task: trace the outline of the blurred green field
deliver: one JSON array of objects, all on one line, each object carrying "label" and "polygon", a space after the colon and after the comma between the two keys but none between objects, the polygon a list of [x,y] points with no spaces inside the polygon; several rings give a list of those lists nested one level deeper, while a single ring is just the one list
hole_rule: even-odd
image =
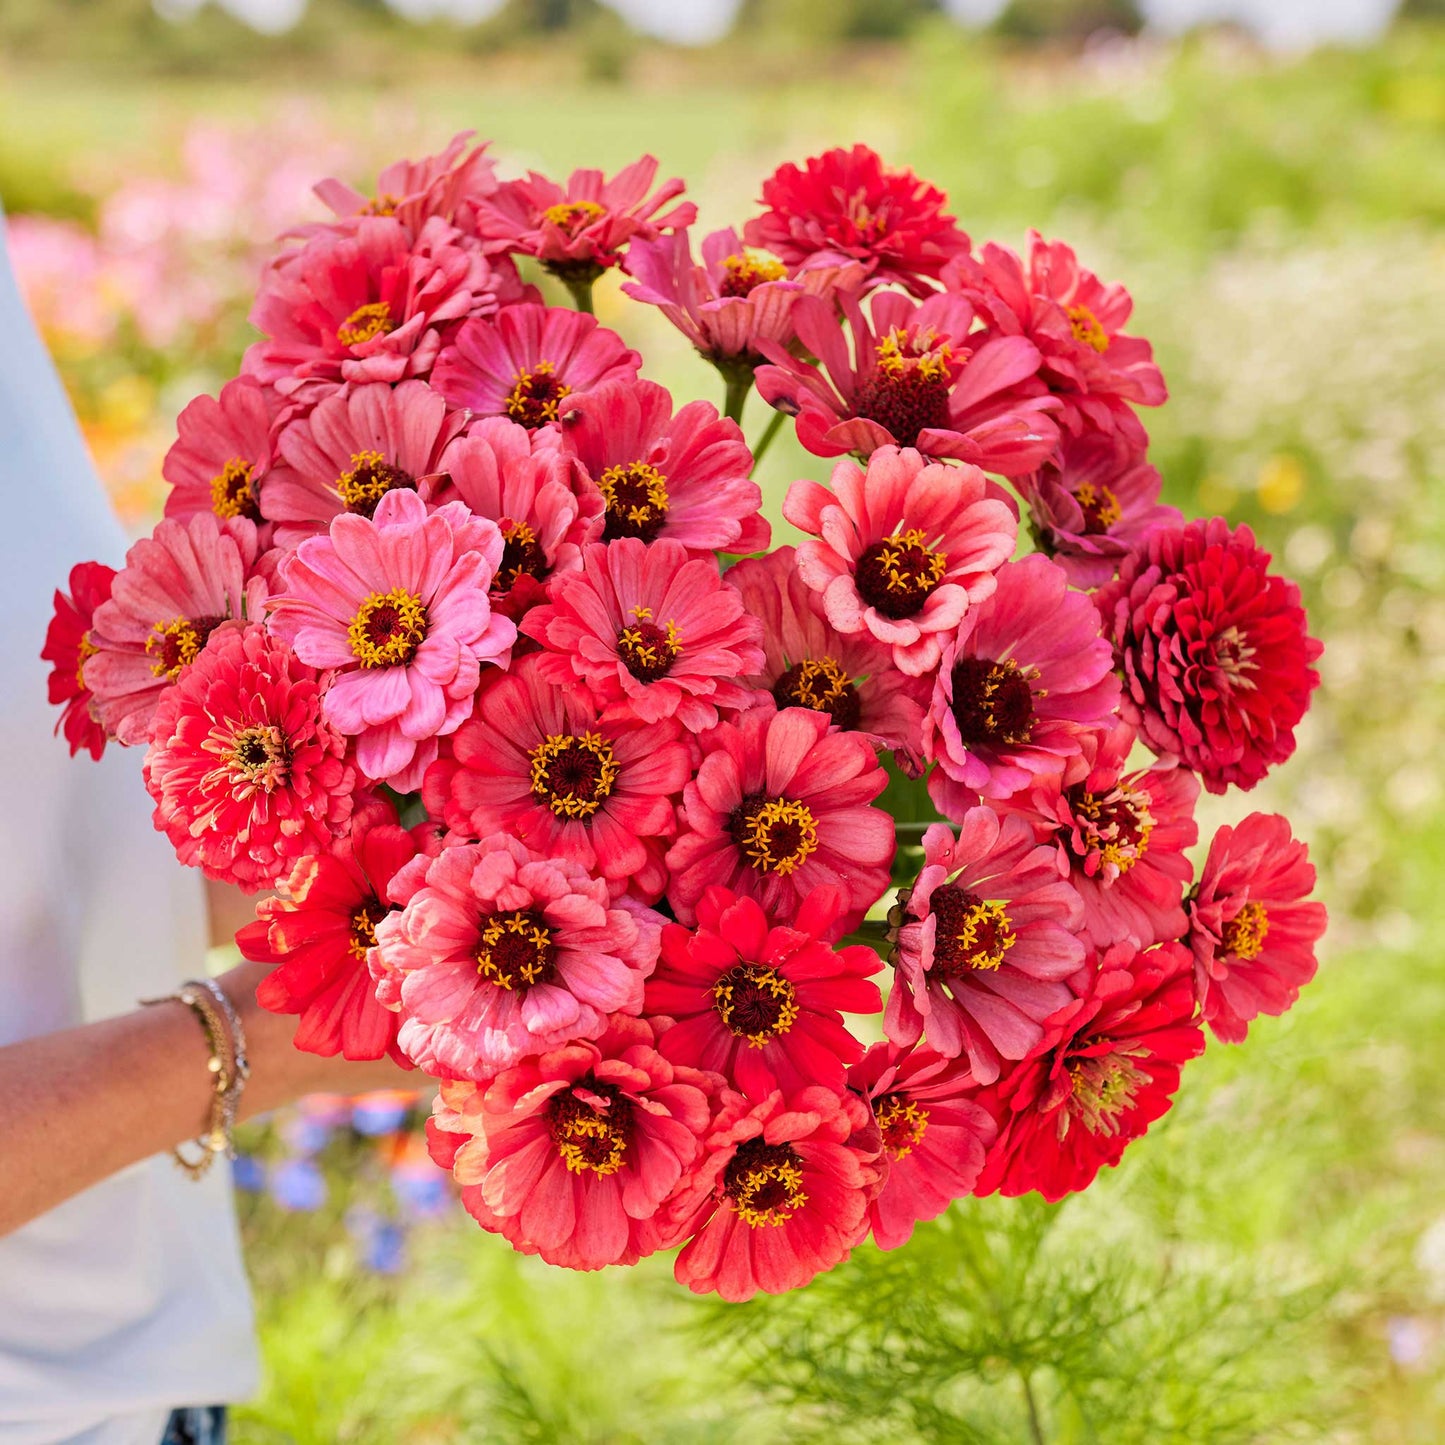
[{"label": "blurred green field", "polygon": [[[1325,677],[1296,759],[1256,795],[1207,802],[1201,831],[1260,807],[1287,809],[1319,859],[1333,922],[1319,979],[1293,1012],[1189,1067],[1176,1110],[1086,1195],[1054,1208],[998,1199],[962,1205],[892,1256],[868,1249],[797,1297],[728,1309],[683,1297],[662,1262],[588,1278],[551,1271],[462,1225],[427,1225],[412,1236],[410,1267],[393,1277],[363,1271],[343,1225],[344,1199],[307,1216],[248,1198],[245,1219],[267,1365],[264,1394],[238,1416],[240,1444],[759,1441],[1340,1442],[1428,1445],[1445,1439],[1445,904],[1445,397],[1445,35],[1406,29],[1372,49],[1272,60],[1223,37],[1174,48],[1118,44],[1075,58],[1010,54],[938,25],[900,49],[802,57],[793,82],[776,61],[761,81],[736,51],[639,67],[625,89],[587,81],[574,62],[457,65],[411,85],[308,85],[304,114],[372,158],[436,147],[462,125],[492,136],[509,168],[620,164],[649,149],[689,182],[707,230],[745,217],[759,178],[780,160],[859,138],[944,185],[969,232],[1018,242],[1029,224],[1073,240],[1091,266],[1130,285],[1174,395],[1148,425],[1172,501],[1251,522],[1306,589]],[[272,123],[295,98],[263,83],[129,82],[0,69],[0,192],[8,210],[91,217],[98,173],[163,173],[197,115],[243,129]],[[604,286],[598,307],[675,390],[717,397],[714,379],[658,321]],[[785,482],[821,465],[780,443],[765,465],[773,514]],[[208,374],[197,367],[156,382],[155,406],[172,411]],[[244,336],[238,323],[208,358],[218,380]]]}]

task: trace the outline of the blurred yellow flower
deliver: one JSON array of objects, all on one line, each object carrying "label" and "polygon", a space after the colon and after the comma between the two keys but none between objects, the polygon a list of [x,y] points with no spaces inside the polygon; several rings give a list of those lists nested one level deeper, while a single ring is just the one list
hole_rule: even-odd
[{"label": "blurred yellow flower", "polygon": [[1256,481],[1256,492],[1261,507],[1270,514],[1283,514],[1293,509],[1302,498],[1307,480],[1304,467],[1297,457],[1282,452],[1269,458],[1262,467]]}]

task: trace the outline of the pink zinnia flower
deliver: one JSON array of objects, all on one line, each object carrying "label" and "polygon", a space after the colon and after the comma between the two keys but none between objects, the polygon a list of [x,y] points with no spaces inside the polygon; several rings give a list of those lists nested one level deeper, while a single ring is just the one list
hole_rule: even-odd
[{"label": "pink zinnia flower", "polygon": [[1030,509],[1032,528],[1040,547],[1064,568],[1075,587],[1094,588],[1112,580],[1123,557],[1142,544],[1153,530],[1182,524],[1182,513],[1159,502],[1161,479],[1158,470],[1117,433],[1089,432],[1079,438],[1064,436],[1057,453],[1036,471],[1014,479],[1014,485]]},{"label": "pink zinnia flower", "polygon": [[381,498],[396,489],[417,489],[419,479],[438,470],[440,454],[465,423],[463,415],[454,411],[424,382],[412,379],[393,386],[382,383],[364,384],[327,397],[306,415],[290,422],[278,436],[279,461],[268,480],[263,513],[278,524],[276,538],[281,547],[293,547],[309,536],[324,534],[333,518],[346,512],[371,519]]},{"label": "pink zinnia flower", "polygon": [[653,1220],[660,1205],[692,1167],[712,1118],[711,1098],[720,1081],[670,1062],[657,1050],[653,1027],[644,1020],[616,1014],[596,1042],[574,1042],[518,1064],[484,1086],[465,1081],[443,1083],[428,1131],[439,1161],[445,1158],[460,1186],[463,1205],[484,1228],[503,1235],[519,1252],[539,1255],[549,1264],[580,1270],[635,1263],[664,1243]]},{"label": "pink zinnia flower", "polygon": [[970,1194],[998,1129],[992,1117],[972,1099],[977,1087],[964,1059],[948,1059],[926,1046],[900,1047],[891,1043],[875,1044],[849,1072],[849,1086],[870,1102],[888,1167],[883,1186],[869,1204],[869,1219],[874,1239],[883,1250],[897,1248],[911,1238],[916,1222],[936,1218],[952,1201]]},{"label": "pink zinnia flower", "polygon": [[1014,551],[1018,522],[1012,508],[976,467],[929,464],[916,450],[885,447],[870,457],[866,471],[851,461],[839,462],[832,471],[832,492],[808,478],[792,483],[783,506],[786,519],[814,538],[799,545],[795,566],[804,583],[820,596],[828,621],[840,634],[868,634],[891,648],[894,664],[908,675],[919,676],[938,666],[944,635],[955,630],[970,606],[989,596],[996,586],[994,573]]},{"label": "pink zinnia flower", "polygon": [[1035,1190],[1051,1203],[1090,1185],[1102,1167],[1117,1165],[1126,1146],[1168,1110],[1179,1085],[1181,1065],[1203,1052],[1203,1035],[1196,1019],[1189,951],[1177,943],[1163,943],[1143,953],[1124,943],[1106,950],[1088,994],[1067,1004],[1049,1022],[1047,1038],[1023,1062],[976,1098],[999,1121],[1000,1131],[975,1187],[975,1194],[1016,1196]]},{"label": "pink zinnia flower", "polygon": [[921,770],[919,743],[927,681],[909,676],[894,668],[891,649],[866,632],[843,634],[832,627],[825,615],[821,595],[810,590],[795,567],[795,550],[789,545],[760,558],[745,558],[727,571],[726,580],[741,595],[746,612],[762,621],[765,659],[762,670],[744,679],[752,686],[771,693],[778,707],[803,706],[827,714],[836,729],[864,733],[877,747],[896,750],[902,764],[915,774]]},{"label": "pink zinnia flower", "polygon": [[776,1087],[791,1095],[812,1082],[841,1090],[847,1065],[860,1058],[864,1049],[843,1023],[843,1013],[877,1013],[883,1004],[877,985],[869,980],[883,966],[876,952],[868,945],[831,946],[846,899],[840,889],[822,886],[807,896],[796,913],[772,921],[755,900],[712,886],[697,904],[698,926],[692,931],[673,923],[663,927],[659,960],[645,987],[644,1012],[676,1020],[661,1040],[662,1053],[674,1061],[719,1073],[736,1089],[754,1099],[763,1099]]},{"label": "pink zinnia flower", "polygon": [[1320,679],[1312,666],[1323,645],[1306,634],[1307,620],[1296,584],[1268,571],[1271,559],[1244,523],[1232,531],[1224,518],[1212,518],[1155,531],[1123,562],[1118,579],[1097,593],[1098,608],[1125,679],[1121,709],[1151,749],[1198,772],[1207,790],[1221,793],[1230,783],[1248,790],[1295,750],[1294,732]]},{"label": "pink zinnia flower", "polygon": [[508,832],[546,853],[571,859],[648,902],[658,899],[668,879],[662,854],[676,830],[675,801],[691,773],[690,754],[673,719],[648,725],[631,718],[604,719],[586,687],[561,688],[545,679],[535,656],[521,658],[507,676],[498,678],[480,694],[475,718],[461,727],[452,742],[452,761],[437,765],[424,781],[427,811],[462,838]]},{"label": "pink zinnia flower", "polygon": [[256,623],[217,627],[196,659],[157,703],[144,768],[145,783],[156,803],[154,826],[167,834],[181,861],[249,892],[274,885],[301,855],[329,850],[350,821],[355,772],[346,759],[346,740],[323,713],[324,680]]},{"label": "pink zinnia flower", "polygon": [[85,662],[96,651],[90,635],[94,611],[109,599],[116,570],[97,562],[82,562],[72,568],[68,578],[69,593],[57,589],[54,596],[54,612],[40,657],[53,666],[48,681],[49,701],[64,708],[54,730],[65,735],[72,757],[84,748],[98,761],[106,745],[106,733],[95,712],[92,693],[83,676]]},{"label": "pink zinnia flower", "polygon": [[332,520],[329,535],[308,538],[282,562],[283,593],[272,601],[271,630],[291,643],[304,662],[337,672],[325,695],[326,716],[343,732],[356,738],[356,761],[367,776],[405,793],[419,787],[425,768],[437,755],[437,739],[455,731],[469,715],[484,662],[506,667],[517,634],[513,622],[491,611],[486,594],[502,557],[503,540],[495,523],[471,516],[461,504],[452,503],[430,514],[416,492],[398,489],[383,496],[372,518],[343,513]]},{"label": "pink zinnia flower", "polygon": [[166,455],[161,471],[171,488],[165,503],[165,516],[183,520],[199,512],[213,512],[218,518],[243,517],[259,524],[262,520],[259,498],[261,484],[274,460],[271,432],[272,417],[263,388],[251,377],[241,376],[225,384],[218,397],[198,396],[182,410],[177,420],[178,438]]},{"label": "pink zinnia flower", "polygon": [[757,899],[771,916],[793,917],[815,889],[828,884],[842,888],[847,900],[838,932],[853,928],[887,887],[895,843],[893,821],[883,810],[868,806],[886,787],[886,776],[866,739],[855,733],[830,732],[829,716],[804,708],[775,709],[769,700],[696,739],[703,756],[695,778],[685,785],[680,836],[666,855],[671,878],[667,896],[677,918],[688,926],[696,923],[698,905],[711,884]]},{"label": "pink zinnia flower", "polygon": [[694,552],[752,552],[768,547],[771,526],[761,515],[762,491],[750,478],[753,462],[741,430],[706,401],[691,402],[673,415],[671,395],[662,386],[642,379],[607,383],[566,405],[561,414],[563,444],[581,461],[604,498],[604,540],[633,537],[649,543],[660,537],[680,542]]},{"label": "pink zinnia flower", "polygon": [[835,148],[798,165],[785,163],[763,184],[761,202],[767,209],[744,228],[746,243],[773,252],[792,268],[853,258],[862,263],[876,282],[897,281],[915,294],[928,294],[927,278],[936,278],[952,257],[969,252],[969,239],[944,210],[946,195],[908,170],[888,168],[868,146],[857,144],[850,150]]},{"label": "pink zinnia flower", "polygon": [[900,894],[901,911],[895,924],[895,977],[886,1008],[885,1031],[894,1044],[912,1045],[922,1037],[944,1057],[966,1054],[975,1079],[987,1084],[999,1076],[1001,1061],[1022,1059],[1043,1039],[1043,1021],[1070,1000],[1067,979],[1085,963],[1085,946],[1075,934],[1082,912],[1078,896],[1065,878],[1051,848],[1038,844],[1028,823],[979,806],[964,814],[957,839],[946,825],[933,825],[924,834],[924,866],[912,888]]},{"label": "pink zinnia flower", "polygon": [[114,578],[110,599],[96,608],[89,636],[94,652],[83,664],[83,682],[94,693],[94,706],[107,732],[126,746],[145,743],[160,694],[195,660],[213,629],[228,619],[260,620],[270,590],[254,524],[242,517],[222,519],[201,511],[186,520],[165,519],[129,549],[123,570]]},{"label": "pink zinnia flower", "polygon": [[558,421],[562,400],[611,380],[636,381],[641,359],[616,333],[598,325],[594,317],[570,309],[526,304],[506,306],[494,320],[478,320],[465,324],[437,363],[432,383],[451,405],[466,408],[478,416],[505,416],[532,430]]},{"label": "pink zinnia flower", "polygon": [[400,1011],[399,1047],[423,1069],[441,1077],[484,1081],[528,1055],[603,1034],[611,1012],[640,1013],[645,972],[653,966],[658,920],[640,922],[632,907],[612,904],[607,883],[570,859],[537,853],[516,837],[496,833],[479,844],[446,847],[432,860],[420,855],[391,882],[391,896],[405,906],[377,923],[372,969],[381,1001]]},{"label": "pink zinnia flower", "polygon": [[806,295],[794,304],[793,320],[798,342],[818,363],[801,359],[777,343],[762,340],[760,347],[771,363],[756,370],[758,391],[771,406],[796,417],[799,443],[816,456],[835,456],[850,452],[866,457],[885,446],[915,447],[929,457],[961,460],[1010,477],[1033,470],[1052,453],[1059,433],[1047,413],[1058,405],[1036,379],[1039,351],[1023,337],[970,337],[974,316],[969,303],[957,295],[934,295],[921,304],[892,291],[873,295],[867,317],[857,298],[844,293],[838,299],[853,336],[852,356],[834,304]]},{"label": "pink zinnia flower", "polygon": [[1100,636],[1092,599],[1070,589],[1064,571],[1043,555],[1034,554],[999,568],[995,593],[966,614],[955,634],[944,643],[931,702],[923,727],[923,754],[938,765],[929,778],[929,792],[942,814],[957,819],[978,795],[1003,799],[1044,777],[1060,774],[1067,759],[1078,754],[1085,733],[1111,725],[1118,704],[1119,686],[1108,641]]},{"label": "pink zinnia flower", "polygon": [[866,1104],[857,1095],[814,1085],[786,1100],[779,1090],[757,1104],[729,1094],[704,1143],[704,1155],[690,1182],[666,1207],[667,1218],[677,1221],[678,1237],[691,1236],[675,1262],[675,1278],[696,1293],[715,1292],[728,1302],[741,1302],[761,1291],[775,1295],[799,1287],[844,1260],[866,1232],[868,1203],[880,1177],[879,1137]]},{"label": "pink zinnia flower", "polygon": [[1184,851],[1198,840],[1194,812],[1199,790],[1199,780],[1187,770],[1166,764],[1128,773],[1125,768],[1136,733],[1122,722],[1109,731],[1085,737],[1080,755],[1068,761],[1062,780],[1051,779],[1031,793],[1018,793],[1001,806],[1029,817],[1041,839],[1052,841],[1084,906],[1082,933],[1097,950],[1123,940],[1142,948],[1154,942],[1181,939],[1187,927],[1180,899],[1193,871]]},{"label": "pink zinnia flower", "polygon": [[367,960],[378,922],[396,907],[385,899],[390,880],[419,852],[417,839],[397,822],[395,810],[378,798],[358,803],[348,832],[334,851],[301,858],[280,884],[281,896],[260,901],[256,921],[237,932],[236,943],[244,957],[273,965],[257,990],[258,1003],[272,1012],[298,1016],[294,1046],[314,1054],[366,1061],[386,1056],[410,1068],[396,1043],[398,1016],[378,1002]]},{"label": "pink zinnia flower", "polygon": [[1300,988],[1313,978],[1317,966],[1314,949],[1328,922],[1324,904],[1305,900],[1316,881],[1305,844],[1292,837],[1287,818],[1254,812],[1235,827],[1222,826],[1213,838],[1198,886],[1189,902],[1189,942],[1194,957],[1196,989],[1205,1020],[1217,1038],[1234,1044],[1245,1040],[1248,1023],[1260,1014],[1280,1016],[1297,1000]]},{"label": "pink zinnia flower", "polygon": [[719,709],[737,711],[754,700],[754,690],[740,679],[762,665],[761,624],[745,613],[742,597],[720,575],[715,558],[691,557],[683,545],[664,539],[648,545],[633,537],[584,548],[581,570],[556,579],[549,589],[551,603],[533,608],[522,629],[544,646],[541,674],[562,689],[581,679],[604,707],[615,706],[649,723],[672,716],[691,733],[703,732],[717,723]]}]

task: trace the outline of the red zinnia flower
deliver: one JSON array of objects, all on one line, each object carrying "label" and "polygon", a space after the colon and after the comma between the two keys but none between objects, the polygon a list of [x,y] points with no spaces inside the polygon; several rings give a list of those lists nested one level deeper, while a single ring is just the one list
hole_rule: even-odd
[{"label": "red zinnia flower", "polygon": [[105,747],[106,733],[92,706],[93,693],[83,677],[84,663],[96,650],[89,634],[95,610],[109,599],[116,570],[97,562],[83,562],[73,567],[68,578],[69,594],[57,588],[54,598],[54,612],[40,657],[53,665],[48,681],[49,701],[64,706],[55,731],[64,733],[73,757],[84,747],[98,761]]},{"label": "red zinnia flower", "polygon": [[1196,1018],[1189,950],[1171,941],[1141,953],[1125,943],[1105,951],[1088,995],[1065,1006],[1050,1020],[1046,1039],[1020,1064],[977,1098],[999,1121],[1000,1131],[975,1187],[975,1193],[1017,1196],[1035,1189],[1051,1202],[1088,1187],[1102,1167],[1117,1165],[1127,1144],[1167,1111],[1179,1084],[1181,1065],[1203,1051],[1203,1036]]},{"label": "red zinnia flower", "polygon": [[1212,841],[1197,889],[1189,902],[1189,942],[1194,954],[1196,988],[1205,1020],[1217,1038],[1234,1044],[1245,1040],[1248,1023],[1260,1014],[1280,1016],[1296,1001],[1300,988],[1314,977],[1317,965],[1313,950],[1328,922],[1324,904],[1305,900],[1316,880],[1305,845],[1292,837],[1287,818],[1254,812],[1236,827],[1221,827]]},{"label": "red zinnia flower", "polygon": [[924,278],[936,278],[950,258],[969,252],[969,239],[945,211],[946,195],[908,170],[888,168],[870,147],[857,144],[850,151],[838,147],[805,161],[801,169],[791,162],[783,165],[763,184],[761,202],[767,210],[746,224],[743,235],[748,244],[774,253],[791,267],[853,259],[863,263],[875,282],[897,281],[918,296],[930,290]]},{"label": "red zinnia flower", "polygon": [[143,771],[156,806],[154,826],[167,834],[183,864],[201,867],[208,877],[233,882],[249,893],[274,884],[302,854],[328,851],[350,821],[355,772],[345,759],[345,737],[325,719],[322,702],[325,681],[278,639],[270,638],[259,624],[219,626],[176,684],[160,696]]},{"label": "red zinnia flower", "polygon": [[1205,787],[1216,794],[1232,784],[1248,790],[1295,750],[1294,732],[1320,679],[1312,664],[1323,646],[1310,636],[1297,585],[1269,571],[1270,555],[1257,546],[1252,530],[1244,523],[1233,530],[1219,517],[1155,531],[1122,565],[1118,579],[1097,593],[1098,607],[1125,678],[1121,710],[1157,755],[1176,757],[1200,775]]},{"label": "red zinnia flower", "polygon": [[900,1048],[892,1043],[875,1044],[849,1072],[849,1085],[869,1101],[879,1130],[887,1171],[883,1186],[868,1207],[873,1237],[882,1249],[893,1249],[909,1241],[916,1222],[936,1218],[952,1201],[970,1194],[998,1130],[994,1119],[974,1101],[975,1082],[964,1059],[947,1059],[926,1046]]},{"label": "red zinnia flower", "polygon": [[659,961],[645,986],[644,1012],[676,1020],[659,1045],[668,1059],[722,1074],[733,1087],[756,1100],[778,1088],[791,1095],[812,1082],[841,1090],[846,1066],[861,1057],[862,1046],[843,1024],[843,1013],[877,1013],[883,1004],[877,985],[868,979],[883,967],[876,951],[864,944],[836,949],[830,944],[846,901],[840,890],[822,886],[807,896],[797,913],[774,923],[755,900],[712,886],[698,903],[696,930],[669,923],[663,928]]},{"label": "red zinnia flower", "polygon": [[262,520],[258,491],[274,460],[271,432],[272,418],[265,391],[253,377],[241,376],[225,384],[218,397],[198,396],[183,409],[177,421],[178,438],[167,453],[161,470],[171,489],[165,501],[165,515],[183,520],[198,512],[213,512],[218,518],[241,516],[259,524]]}]

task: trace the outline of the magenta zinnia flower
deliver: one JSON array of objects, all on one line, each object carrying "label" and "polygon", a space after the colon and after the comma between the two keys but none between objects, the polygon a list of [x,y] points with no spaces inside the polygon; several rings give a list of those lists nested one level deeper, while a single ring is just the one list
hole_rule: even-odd
[{"label": "magenta zinnia flower", "polygon": [[1198,773],[1209,792],[1222,792],[1229,784],[1249,789],[1295,750],[1294,731],[1320,678],[1312,666],[1323,645],[1306,634],[1307,620],[1296,584],[1268,571],[1271,559],[1244,523],[1232,531],[1224,518],[1212,518],[1155,531],[1123,562],[1118,579],[1098,592],[1096,601],[1125,679],[1121,709],[1156,754],[1177,758]]},{"label": "magenta zinnia flower", "polygon": [[634,537],[584,548],[581,571],[556,579],[548,590],[552,601],[529,612],[522,630],[542,644],[541,675],[562,689],[581,679],[604,707],[615,706],[649,723],[673,716],[688,732],[701,732],[717,724],[719,709],[736,712],[754,700],[754,690],[740,679],[762,665],[761,624],[745,613],[742,597],[720,575],[715,558],[690,557],[683,545],[666,539],[647,545]]},{"label": "magenta zinnia flower", "polygon": [[616,333],[598,325],[595,318],[570,309],[526,304],[507,306],[493,321],[477,320],[463,325],[437,364],[432,383],[451,405],[466,408],[478,416],[505,416],[532,430],[558,421],[562,400],[611,380],[635,381],[641,359]]},{"label": "magenta zinnia flower", "polygon": [[166,833],[184,865],[200,867],[208,877],[238,885],[246,893],[273,886],[303,854],[329,851],[350,821],[355,772],[345,759],[346,740],[323,714],[323,680],[283,642],[267,636],[260,624],[218,627],[194,661],[158,701],[144,765],[145,783],[156,803],[154,826]]},{"label": "magenta zinnia flower", "polygon": [[366,776],[405,792],[419,787],[425,768],[437,755],[437,739],[455,731],[468,716],[484,662],[507,666],[517,630],[511,620],[492,612],[486,595],[503,553],[502,535],[494,522],[472,516],[457,502],[429,514],[417,493],[403,489],[384,494],[372,518],[343,513],[332,521],[328,535],[308,538],[282,564],[283,593],[272,601],[272,631],[291,643],[304,662],[337,672],[324,699],[327,716],[343,732],[356,738],[356,760]]},{"label": "magenta zinnia flower", "polygon": [[633,537],[649,543],[660,537],[680,542],[694,552],[754,552],[768,547],[770,524],[761,515],[761,489],[750,478],[753,461],[740,429],[706,401],[691,402],[673,415],[671,397],[665,388],[646,380],[627,380],[601,386],[564,408],[562,419],[563,444],[580,459],[605,501],[603,540]]},{"label": "magenta zinnia flower", "polygon": [[452,742],[452,761],[438,764],[424,780],[427,811],[463,838],[507,831],[543,852],[574,860],[649,903],[660,897],[667,880],[662,853],[676,831],[675,802],[691,773],[690,754],[673,719],[647,725],[631,718],[604,719],[585,686],[560,688],[544,679],[536,656],[521,658],[508,675],[496,679],[480,695],[475,718],[460,729]]},{"label": "magenta zinnia flower", "polygon": [[198,512],[213,512],[218,518],[241,517],[261,523],[260,487],[274,460],[271,432],[272,417],[263,388],[253,378],[241,376],[225,384],[218,397],[198,396],[181,411],[177,421],[178,438],[166,455],[161,471],[171,488],[165,503],[165,515],[183,520]]},{"label": "magenta zinnia flower", "polygon": [[92,691],[84,679],[84,663],[96,651],[90,635],[94,611],[109,599],[116,572],[99,562],[82,562],[72,568],[68,579],[69,593],[57,589],[54,596],[54,610],[40,658],[53,666],[48,679],[49,701],[64,708],[54,730],[64,733],[72,758],[83,748],[98,761],[106,745],[106,732],[95,713]]},{"label": "magenta zinnia flower", "polygon": [[793,483],[783,504],[786,519],[813,537],[798,547],[796,566],[803,581],[820,596],[828,621],[839,633],[870,635],[891,648],[895,666],[918,677],[938,666],[944,635],[956,629],[969,607],[994,592],[996,571],[1012,553],[1017,539],[1016,513],[976,467],[928,464],[916,450],[885,447],[870,457],[866,470],[847,460],[834,466],[831,491],[806,478]]},{"label": "magenta zinnia flower", "polygon": [[1042,1022],[1072,997],[1065,980],[1085,963],[1085,946],[1075,934],[1082,912],[1078,896],[1064,877],[1051,848],[1039,845],[1027,823],[979,806],[964,814],[957,838],[946,825],[933,825],[924,834],[924,866],[912,888],[900,896],[902,911],[895,928],[895,976],[886,1009],[885,1032],[894,1043],[911,1046],[922,1037],[946,1058],[966,1054],[975,1079],[986,1084],[999,1076],[1001,1061],[1022,1059],[1043,1037]]},{"label": "magenta zinnia flower", "polygon": [[593,1042],[574,1042],[520,1063],[484,1086],[465,1081],[443,1083],[428,1129],[435,1157],[453,1170],[464,1206],[484,1228],[503,1235],[519,1252],[540,1255],[547,1263],[580,1270],[633,1264],[665,1243],[654,1221],[659,1206],[693,1166],[712,1118],[711,1098],[721,1081],[671,1063],[657,1050],[653,1026],[641,1019],[614,1014],[605,1033]]},{"label": "magenta zinnia flower", "polygon": [[1070,589],[1062,568],[1038,553],[1000,567],[995,593],[966,614],[956,633],[944,643],[932,699],[923,727],[924,756],[939,764],[929,778],[929,792],[941,813],[957,820],[978,794],[1001,799],[1032,785],[1035,779],[1062,772],[1065,760],[1079,753],[1083,736],[1090,730],[1109,726],[1118,705],[1119,683],[1111,671],[1112,652],[1100,635],[1092,599]]},{"label": "magenta zinnia flower", "polygon": [[1288,820],[1278,815],[1252,813],[1234,828],[1222,827],[1215,835],[1197,887],[1188,904],[1190,946],[1194,955],[1196,988],[1204,1018],[1217,1038],[1233,1044],[1245,1040],[1248,1023],[1260,1014],[1280,1016],[1297,1000],[1300,988],[1313,978],[1317,966],[1314,949],[1327,924],[1325,905],[1305,899],[1316,883],[1305,845],[1292,837]]},{"label": "magenta zinnia flower", "polygon": [[793,321],[798,341],[818,362],[805,361],[772,341],[759,342],[771,364],[756,370],[758,391],[770,405],[796,417],[799,443],[816,456],[835,456],[850,452],[866,457],[885,446],[915,447],[930,458],[953,458],[1013,477],[1039,466],[1055,448],[1058,432],[1048,415],[1058,404],[1036,378],[1039,351],[1023,337],[970,337],[974,315],[969,303],[957,295],[936,295],[921,304],[891,291],[872,296],[867,317],[857,298],[844,293],[838,299],[853,336],[852,356],[834,304],[806,295],[794,304]]},{"label": "magenta zinnia flower", "polygon": [[656,925],[641,927],[632,909],[611,903],[607,883],[571,860],[537,853],[516,837],[498,833],[478,844],[445,847],[435,859],[416,859],[392,882],[391,895],[405,906],[378,922],[372,967],[381,1000],[401,1011],[398,1045],[421,1068],[440,1077],[485,1081],[528,1055],[603,1034],[612,1012],[640,1013],[644,976],[654,959]]},{"label": "magenta zinnia flower", "polygon": [[877,747],[896,750],[903,765],[915,773],[922,770],[919,743],[927,681],[899,672],[893,665],[891,649],[866,632],[842,634],[826,620],[821,595],[812,591],[796,570],[794,547],[782,547],[762,558],[745,558],[727,571],[725,580],[738,591],[748,614],[762,620],[765,660],[761,671],[745,678],[752,686],[771,693],[778,707],[802,706],[827,714],[836,729],[864,733]]},{"label": "magenta zinnia flower", "polygon": [[874,1239],[883,1250],[897,1248],[910,1239],[916,1222],[936,1218],[952,1201],[970,1194],[998,1129],[992,1117],[972,1099],[977,1087],[964,1059],[948,1059],[926,1046],[900,1047],[890,1042],[875,1044],[849,1072],[849,1086],[870,1102],[888,1169],[881,1189],[869,1204],[869,1219]]},{"label": "magenta zinnia flower", "polygon": [[812,891],[826,884],[841,887],[847,900],[839,932],[853,928],[887,887],[895,839],[891,816],[869,805],[886,787],[886,776],[866,739],[855,733],[830,732],[829,716],[803,707],[778,710],[768,701],[698,737],[703,757],[694,779],[685,785],[680,835],[667,854],[668,898],[679,921],[691,925],[697,920],[697,906],[711,884],[757,899],[771,916],[794,916]]},{"label": "magenta zinnia flower", "polygon": [[869,978],[883,967],[876,951],[864,944],[835,949],[831,944],[846,900],[840,889],[822,886],[807,896],[797,913],[772,921],[755,900],[712,886],[697,904],[698,926],[692,931],[673,923],[663,927],[659,960],[645,987],[644,1012],[676,1020],[660,1041],[663,1054],[675,1062],[719,1073],[735,1088],[753,1099],[763,1099],[776,1087],[791,1095],[812,1082],[841,1090],[846,1067],[862,1056],[862,1046],[843,1024],[843,1013],[877,1013],[883,1004],[878,988]]}]

